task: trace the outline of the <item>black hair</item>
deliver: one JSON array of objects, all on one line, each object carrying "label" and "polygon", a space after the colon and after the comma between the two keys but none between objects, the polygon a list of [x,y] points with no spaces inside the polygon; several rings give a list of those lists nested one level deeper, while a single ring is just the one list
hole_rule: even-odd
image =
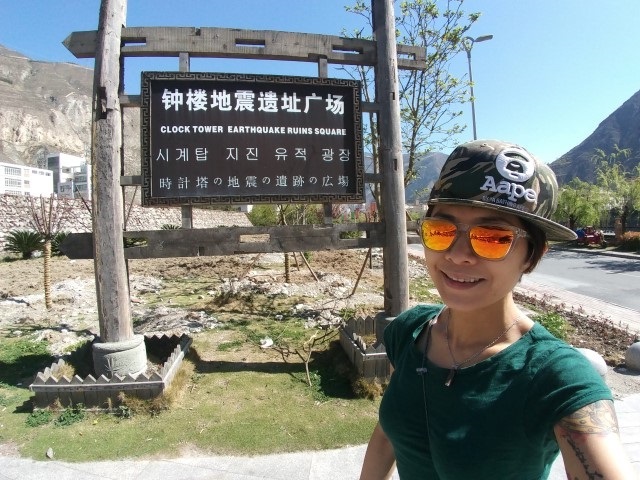
[{"label": "black hair", "polygon": [[529,265],[523,273],[531,273],[539,263],[548,248],[547,238],[546,234],[543,230],[527,220],[521,218],[522,225],[529,235],[528,241],[529,245],[528,254],[528,259]]}]

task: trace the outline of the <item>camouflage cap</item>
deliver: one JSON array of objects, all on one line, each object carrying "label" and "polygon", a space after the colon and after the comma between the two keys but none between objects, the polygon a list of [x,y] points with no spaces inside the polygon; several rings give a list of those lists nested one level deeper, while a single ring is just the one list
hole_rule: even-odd
[{"label": "camouflage cap", "polygon": [[479,140],[459,145],[447,159],[431,192],[428,204],[456,204],[477,206],[506,212],[520,217],[545,230],[548,240],[574,240],[576,236],[575,232],[549,219],[557,207],[558,195],[558,187],[556,178],[552,170],[520,146],[496,140]]}]

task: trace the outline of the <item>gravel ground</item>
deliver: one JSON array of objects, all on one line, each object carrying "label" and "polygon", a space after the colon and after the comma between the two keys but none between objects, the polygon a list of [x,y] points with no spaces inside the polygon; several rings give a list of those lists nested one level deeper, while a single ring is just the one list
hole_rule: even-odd
[{"label": "gravel ground", "polygon": [[[290,282],[284,283],[282,254],[160,259],[131,261],[129,265],[133,316],[142,320],[136,323],[138,333],[194,333],[214,325],[215,319],[204,312],[180,310],[172,306],[170,298],[160,306],[150,308],[140,299],[145,293],[154,292],[161,296],[166,280],[183,279],[186,289],[193,278],[204,279],[211,283],[211,295],[218,294],[225,289],[237,291],[255,289],[266,292],[306,297],[306,308],[336,312],[345,307],[359,307],[366,305],[378,310],[382,308],[381,288],[383,284],[381,254],[375,251],[369,268],[364,269],[355,294],[350,296],[362,268],[366,251],[314,252],[310,263],[317,280],[297,255],[299,268],[295,268],[295,259],[291,256],[292,270]],[[43,266],[42,259],[8,261],[0,262],[0,335],[7,336],[31,335],[49,341],[52,354],[59,355],[83,338],[90,338],[98,333],[98,322],[93,265],[93,260],[73,260],[55,257],[52,266],[52,288],[53,308],[47,311],[44,305]],[[626,370],[622,364],[608,366],[607,382],[617,398],[640,392],[640,373]],[[579,331],[571,342],[598,351],[599,346],[587,331]],[[410,260],[410,278],[428,275],[421,262]]]}]

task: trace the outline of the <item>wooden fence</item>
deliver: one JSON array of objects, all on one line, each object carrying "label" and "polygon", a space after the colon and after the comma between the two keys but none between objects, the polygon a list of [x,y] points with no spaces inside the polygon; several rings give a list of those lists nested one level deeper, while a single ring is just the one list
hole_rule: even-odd
[{"label": "wooden fence", "polygon": [[191,338],[186,335],[169,337],[164,336],[145,336],[146,350],[151,351],[155,348],[166,348],[167,343],[173,347],[160,368],[156,372],[134,376],[130,374],[124,376],[116,375],[111,379],[103,375],[96,379],[91,374],[85,378],[75,375],[71,378],[59,375],[60,370],[64,368],[66,362],[63,358],[38,373],[33,383],[29,387],[35,394],[33,401],[35,408],[45,408],[53,404],[58,403],[64,407],[81,404],[88,408],[105,408],[120,403],[118,397],[122,393],[144,399],[150,399],[159,396],[171,383],[180,365],[192,342]]},{"label": "wooden fence", "polygon": [[382,343],[376,344],[374,340],[372,344],[368,346],[364,337],[369,338],[376,333],[375,320],[371,315],[364,318],[350,319],[340,332],[340,342],[344,350],[360,375],[366,379],[372,379],[376,378],[382,381],[388,380],[391,374],[390,363],[387,357],[385,348]]}]

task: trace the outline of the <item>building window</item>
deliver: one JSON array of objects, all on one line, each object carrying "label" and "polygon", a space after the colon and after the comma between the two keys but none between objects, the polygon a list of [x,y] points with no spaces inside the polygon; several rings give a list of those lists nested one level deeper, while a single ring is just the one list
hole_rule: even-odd
[{"label": "building window", "polygon": [[5,171],[5,175],[17,176],[21,176],[21,170],[20,168],[10,167],[6,167],[6,165],[4,169]]},{"label": "building window", "polygon": [[9,178],[5,178],[5,186],[8,187],[22,187],[22,180],[20,179]]}]

